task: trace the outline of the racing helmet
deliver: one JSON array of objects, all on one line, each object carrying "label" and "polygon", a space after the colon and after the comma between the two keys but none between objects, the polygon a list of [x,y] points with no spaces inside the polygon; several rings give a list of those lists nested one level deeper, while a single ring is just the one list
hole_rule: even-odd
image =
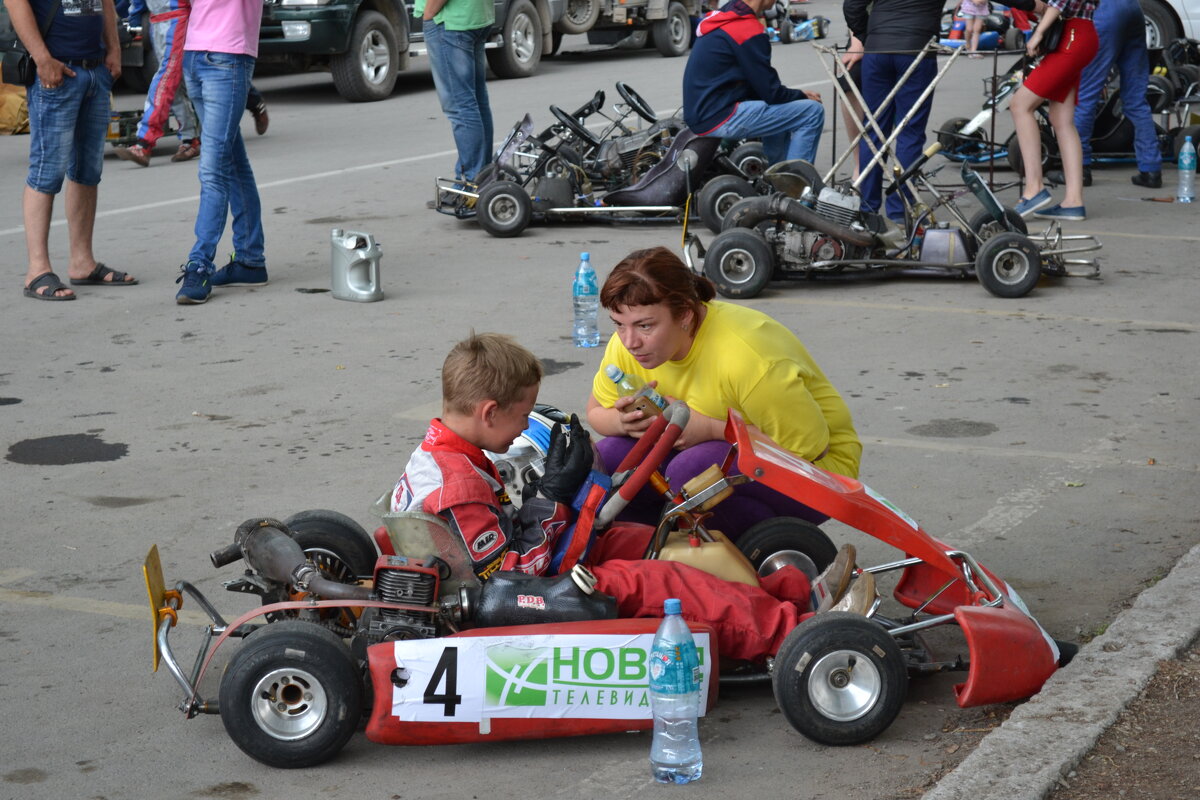
[{"label": "racing helmet", "polygon": [[544,404],[537,404],[529,415],[527,428],[517,438],[505,453],[484,452],[496,468],[507,490],[510,500],[518,509],[522,501],[522,491],[527,484],[541,477],[544,473],[544,462],[549,446],[552,427],[557,422],[562,422],[567,428],[569,417],[556,407]]}]

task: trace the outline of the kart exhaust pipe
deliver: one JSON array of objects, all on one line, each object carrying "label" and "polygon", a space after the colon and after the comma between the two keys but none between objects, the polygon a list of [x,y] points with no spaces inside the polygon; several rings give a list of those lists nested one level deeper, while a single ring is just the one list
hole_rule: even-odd
[{"label": "kart exhaust pipe", "polygon": [[236,531],[233,544],[209,555],[214,566],[221,567],[242,558],[251,568],[270,580],[283,584],[291,584],[298,590],[311,593],[327,599],[358,600],[373,599],[370,588],[342,583],[325,578],[318,568],[309,561],[305,553],[282,522],[269,518],[254,518],[244,522]]},{"label": "kart exhaust pipe", "polygon": [[753,228],[764,221],[782,219],[797,225],[824,233],[849,244],[869,248],[876,244],[875,237],[869,231],[855,229],[832,220],[805,206],[801,202],[782,193],[775,193],[767,197],[761,197],[739,203],[730,212],[722,229],[737,227]]}]

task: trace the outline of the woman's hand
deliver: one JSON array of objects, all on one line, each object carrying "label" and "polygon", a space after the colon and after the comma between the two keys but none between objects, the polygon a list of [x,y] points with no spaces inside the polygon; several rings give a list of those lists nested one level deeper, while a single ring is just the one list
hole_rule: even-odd
[{"label": "woman's hand", "polygon": [[1040,43],[1042,36],[1039,24],[1039,26],[1030,37],[1027,42],[1026,47],[1026,52],[1028,57],[1033,58],[1037,56]]},{"label": "woman's hand", "polygon": [[[630,408],[636,398],[628,396],[617,397],[613,408],[617,413],[617,419],[622,435],[634,438],[640,438],[653,422],[656,415],[648,415],[643,411]],[[650,386],[654,386],[657,382],[651,382]]]},{"label": "woman's hand", "polygon": [[[723,440],[724,436],[725,421],[716,419],[691,410],[687,425],[676,441],[674,446],[675,450],[681,450],[706,441]],[[676,398],[668,397],[668,402],[676,402]]]}]

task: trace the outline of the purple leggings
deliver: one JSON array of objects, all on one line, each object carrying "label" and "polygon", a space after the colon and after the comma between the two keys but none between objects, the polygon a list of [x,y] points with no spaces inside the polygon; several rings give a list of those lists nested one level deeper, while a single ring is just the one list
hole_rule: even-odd
[{"label": "purple leggings", "polygon": [[[759,521],[781,516],[798,517],[818,525],[826,521],[828,517],[762,484],[752,482],[735,487],[733,495],[715,506],[706,526],[727,534],[734,541],[746,530]],[[714,464],[721,466],[731,446],[728,442],[713,440],[670,453],[660,469],[674,490],[678,490],[689,480]],[[650,487],[646,485],[616,519],[656,525],[661,516],[665,499]],[[632,437],[604,437],[595,443],[605,471],[611,474],[637,442]],[[740,474],[735,465],[730,474]]]}]

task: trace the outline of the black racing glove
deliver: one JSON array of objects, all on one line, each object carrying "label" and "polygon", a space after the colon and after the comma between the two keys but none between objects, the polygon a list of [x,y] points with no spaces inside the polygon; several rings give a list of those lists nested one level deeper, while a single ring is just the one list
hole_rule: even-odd
[{"label": "black racing glove", "polygon": [[559,503],[570,504],[590,472],[593,461],[593,451],[589,435],[580,422],[576,414],[572,414],[569,421],[570,433],[565,432],[562,422],[556,422],[552,428],[549,447],[545,460],[543,476],[537,481],[536,490],[541,496]]}]

